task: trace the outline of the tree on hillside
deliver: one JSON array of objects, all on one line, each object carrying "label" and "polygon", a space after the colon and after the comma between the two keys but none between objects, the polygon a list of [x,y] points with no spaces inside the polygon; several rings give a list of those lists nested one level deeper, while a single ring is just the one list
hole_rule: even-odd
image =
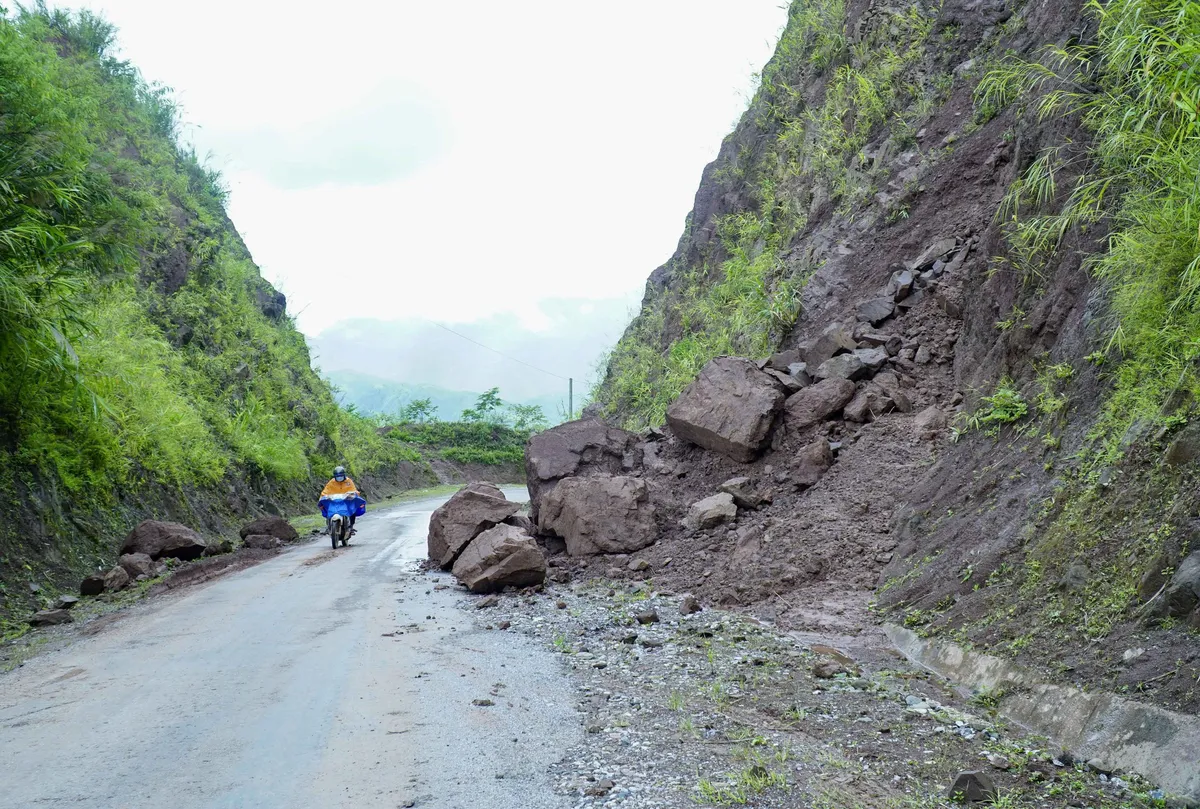
[{"label": "tree on hillside", "polygon": [[546,429],[548,422],[541,405],[530,405],[510,404],[509,407],[513,428],[518,431],[528,431],[532,432]]},{"label": "tree on hillside", "polygon": [[474,407],[466,409],[462,412],[461,420],[467,422],[501,423],[503,420],[500,412],[503,406],[498,387],[494,387],[479,396]]},{"label": "tree on hillside", "polygon": [[424,423],[436,420],[437,406],[433,404],[431,397],[411,401],[399,411],[398,418],[402,423]]}]

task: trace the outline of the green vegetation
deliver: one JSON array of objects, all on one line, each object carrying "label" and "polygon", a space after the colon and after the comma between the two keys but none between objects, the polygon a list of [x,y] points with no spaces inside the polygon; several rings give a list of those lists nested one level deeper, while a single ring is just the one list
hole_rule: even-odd
[{"label": "green vegetation", "polygon": [[1121,438],[1134,423],[1173,425],[1187,416],[1162,406],[1170,398],[1195,400],[1200,391],[1197,362],[1200,357],[1200,188],[1195,167],[1200,164],[1200,73],[1195,69],[1200,50],[1200,6],[1188,0],[1092,0],[1086,7],[1099,26],[1095,42],[1051,49],[1039,63],[1010,59],[991,71],[978,86],[977,103],[990,109],[1035,99],[1036,114],[1043,118],[1077,113],[1096,139],[1092,145],[1068,144],[1045,151],[1014,186],[1002,211],[1011,248],[1009,263],[1030,279],[1035,279],[1068,236],[1104,226],[1108,248],[1090,257],[1090,270],[1109,287],[1115,317],[1109,347],[1123,358],[1113,372],[1114,391],[1092,436],[1099,443],[1095,464],[1110,464],[1122,453]]},{"label": "green vegetation", "polygon": [[979,405],[973,412],[960,414],[954,429],[955,439],[968,431],[981,431],[986,435],[994,437],[998,435],[1001,427],[1019,421],[1028,414],[1028,405],[1009,377],[1000,380],[992,394],[982,397]]},{"label": "green vegetation", "polygon": [[307,346],[284,312],[284,301],[261,277],[225,212],[226,193],[219,176],[177,141],[178,114],[168,89],[146,84],[132,65],[113,57],[115,29],[93,13],[52,10],[41,4],[0,17],[0,482],[3,526],[41,522],[55,542],[50,561],[26,562],[41,544],[0,533],[0,580],[29,577],[46,565],[92,566],[128,516],[89,520],[89,540],[80,544],[84,515],[115,514],[112,507],[129,494],[193,503],[197,491],[223,497],[229,480],[249,479],[266,488],[305,483],[340,462],[361,473],[420,458],[413,449],[378,436],[372,423],[337,406],[327,385],[311,370]]},{"label": "green vegetation", "polygon": [[[490,465],[523,464],[525,446],[531,434],[546,427],[546,421],[539,406],[504,405],[496,387],[478,396],[474,406],[464,410],[460,422],[445,422],[430,418],[425,402],[414,402],[401,412],[399,424],[388,434],[389,438],[422,448],[449,461]],[[411,418],[419,414],[424,418]]]},{"label": "green vegetation", "polygon": [[[873,198],[877,181],[888,169],[865,155],[866,145],[880,140],[886,150],[909,148],[918,126],[949,87],[944,77],[925,76],[926,47],[932,20],[918,7],[881,9],[856,42],[847,41],[843,0],[795,0],[772,60],[763,71],[760,88],[736,131],[728,138],[710,182],[739,200],[742,209],[707,222],[689,221],[678,255],[667,265],[666,288],[655,292],[607,359],[607,373],[591,394],[604,413],[632,429],[663,423],[667,406],[696,376],[705,363],[719,355],[764,356],[772,351],[793,326],[800,312],[800,293],[820,262],[791,253],[808,224],[809,212],[834,204],[845,213]],[[824,102],[811,108],[805,103],[803,87],[818,76],[828,81]],[[698,241],[694,234],[702,227],[715,237]]]}]

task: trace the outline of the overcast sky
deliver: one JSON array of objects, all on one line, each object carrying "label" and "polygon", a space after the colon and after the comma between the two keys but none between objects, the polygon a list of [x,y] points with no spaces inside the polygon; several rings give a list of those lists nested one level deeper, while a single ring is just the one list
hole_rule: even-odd
[{"label": "overcast sky", "polygon": [[[172,86],[183,106],[186,136],[224,172],[232,191],[230,212],[266,276],[286,293],[299,326],[310,337],[351,316],[387,321],[427,318],[449,324],[474,322],[497,312],[516,313],[530,329],[551,327],[537,302],[578,298],[638,300],[647,275],[674,250],[704,165],[712,159],[753,91],[752,75],[767,61],[786,16],[783,0],[614,0],[596,4],[558,0],[486,0],[323,3],[215,0],[199,5],[146,0],[86,0],[119,27],[122,51],[149,79]],[[350,298],[330,294],[350,283],[357,290]]]}]

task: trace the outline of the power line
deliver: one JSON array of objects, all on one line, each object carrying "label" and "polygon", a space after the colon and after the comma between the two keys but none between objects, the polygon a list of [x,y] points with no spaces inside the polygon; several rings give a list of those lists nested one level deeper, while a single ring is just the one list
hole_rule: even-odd
[{"label": "power line", "polygon": [[447,331],[473,344],[519,364],[564,381],[571,381],[570,379],[528,363],[485,345],[442,324],[428,319],[422,318],[423,320]]}]

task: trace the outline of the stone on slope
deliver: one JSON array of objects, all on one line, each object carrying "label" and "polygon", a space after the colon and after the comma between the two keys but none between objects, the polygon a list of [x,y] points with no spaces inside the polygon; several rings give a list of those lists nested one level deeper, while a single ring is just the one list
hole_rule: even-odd
[{"label": "stone on slope", "polygon": [[751,462],[767,444],[774,420],[785,398],[778,383],[747,359],[734,357],[720,357],[709,362],[694,382],[672,403],[667,412],[667,420],[676,436],[706,449],[720,453],[736,461]]},{"label": "stone on slope", "polygon": [[453,566],[453,575],[474,593],[492,593],[506,586],[524,587],[542,583],[545,579],[547,571],[545,558],[532,537],[523,529],[507,524],[501,524],[480,534],[467,546]]},{"label": "stone on slope", "polygon": [[798,430],[816,424],[837,413],[852,399],[855,393],[855,384],[847,379],[829,378],[788,397],[785,404],[785,421],[789,430]]},{"label": "stone on slope", "polygon": [[791,468],[792,472],[791,477],[794,484],[799,487],[810,487],[816,484],[834,463],[834,455],[827,440],[819,439],[800,450],[796,455]]},{"label": "stone on slope", "polygon": [[948,418],[945,412],[933,405],[918,413],[913,420],[913,426],[918,438],[933,439],[948,426]]},{"label": "stone on slope", "polygon": [[102,573],[94,573],[82,580],[80,587],[80,592],[82,596],[98,596],[104,592],[104,585],[105,575]]},{"label": "stone on slope", "polygon": [[912,401],[902,385],[900,379],[896,374],[889,372],[884,372],[876,375],[873,380],[895,404],[895,408],[903,413],[911,412],[913,408]]},{"label": "stone on slope", "polygon": [[955,238],[940,238],[930,245],[918,258],[906,263],[907,270],[919,272],[931,266],[937,260],[942,258],[955,249],[957,242]]},{"label": "stone on slope", "polygon": [[737,513],[737,508],[733,495],[726,492],[722,492],[693,503],[683,521],[684,526],[697,530],[702,530],[710,528],[735,518]]},{"label": "stone on slope", "polygon": [[118,565],[126,571],[130,578],[135,579],[140,575],[152,576],[155,566],[153,561],[149,555],[142,553],[135,553],[133,554],[124,554],[118,560]]},{"label": "stone on slope", "polygon": [[239,532],[240,537],[244,540],[251,535],[264,535],[277,537],[283,542],[296,542],[299,538],[299,534],[287,520],[280,516],[269,515],[257,519],[241,528]]},{"label": "stone on slope", "polygon": [[65,609],[60,608],[58,609],[49,609],[36,612],[29,620],[30,625],[36,627],[52,626],[72,622],[74,617]]},{"label": "stone on slope", "polygon": [[730,494],[738,508],[756,509],[765,503],[770,502],[770,498],[765,496],[756,488],[748,477],[737,477],[726,481],[718,487],[718,491]]},{"label": "stone on slope", "polygon": [[427,543],[428,557],[447,570],[463,550],[476,536],[502,522],[520,509],[520,504],[508,501],[498,487],[490,483],[476,482],[464,487],[435,511],[431,517]]},{"label": "stone on slope", "polygon": [[914,282],[914,277],[912,272],[908,270],[896,270],[892,275],[887,286],[887,294],[891,296],[897,302],[902,300],[908,296],[912,290]]},{"label": "stone on slope", "polygon": [[763,371],[778,383],[782,390],[787,394],[795,393],[806,386],[800,379],[790,374],[768,368]]},{"label": "stone on slope", "polygon": [[894,314],[896,305],[892,297],[888,296],[867,300],[857,306],[856,311],[857,320],[870,323],[875,327],[889,318]]},{"label": "stone on slope", "polygon": [[1192,552],[1179,566],[1167,585],[1163,595],[1168,616],[1183,617],[1200,608],[1200,550]]},{"label": "stone on slope", "polygon": [[835,321],[826,328],[819,337],[801,344],[798,349],[808,369],[816,369],[824,362],[839,354],[853,351],[857,346],[851,332]]},{"label": "stone on slope", "polygon": [[856,394],[854,398],[844,409],[845,420],[861,423],[872,421],[879,416],[892,411],[897,407],[894,402],[881,387],[873,382],[869,382]]},{"label": "stone on slope", "polygon": [[546,497],[538,521],[539,531],[556,535],[565,539],[568,555],[579,556],[612,553],[630,553],[649,546],[656,538],[655,510],[649,496],[649,489],[644,480],[623,476],[589,476],[562,480]]},{"label": "stone on slope", "polygon": [[870,373],[868,368],[856,354],[849,353],[836,356],[821,365],[817,370],[815,375],[818,380],[835,379],[859,380],[867,377]]},{"label": "stone on slope", "polygon": [[69,610],[76,606],[80,602],[78,597],[63,594],[58,597],[55,602],[55,609]]},{"label": "stone on slope", "polygon": [[532,436],[526,446],[525,463],[528,490],[530,494],[530,518],[536,525],[543,500],[562,478],[594,474],[614,475],[631,470],[638,462],[636,456],[637,436],[621,429],[609,426],[596,419],[588,418],[562,424]]},{"label": "stone on slope", "polygon": [[104,576],[104,592],[116,592],[128,586],[132,580],[129,574],[124,568],[117,566],[108,571]]},{"label": "stone on slope", "polygon": [[776,353],[770,356],[765,363],[764,370],[772,370],[786,374],[789,373],[789,366],[796,363],[801,362],[803,358],[798,350],[794,349]]},{"label": "stone on slope", "polygon": [[874,347],[865,349],[857,349],[852,353],[867,368],[868,374],[872,375],[879,371],[886,363],[889,357],[887,350],[882,347]]},{"label": "stone on slope", "polygon": [[141,523],[131,531],[120,549],[122,554],[144,553],[153,559],[170,558],[189,560],[198,558],[204,554],[207,548],[207,543],[196,531],[178,523],[148,520]]}]

